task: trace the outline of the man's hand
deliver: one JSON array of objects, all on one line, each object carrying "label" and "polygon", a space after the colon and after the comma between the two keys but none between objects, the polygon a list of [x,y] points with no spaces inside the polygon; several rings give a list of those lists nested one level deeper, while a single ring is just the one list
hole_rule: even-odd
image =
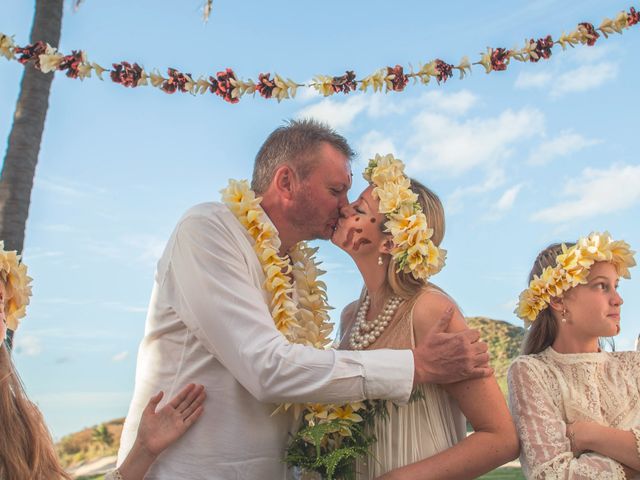
[{"label": "man's hand", "polygon": [[488,366],[489,358],[487,345],[480,340],[479,331],[470,329],[455,333],[448,333],[447,329],[453,315],[453,310],[451,306],[443,315],[434,326],[422,339],[413,350],[415,367],[414,384],[421,384],[425,383],[440,384],[453,383],[473,378],[478,378],[491,375],[494,371]]}]

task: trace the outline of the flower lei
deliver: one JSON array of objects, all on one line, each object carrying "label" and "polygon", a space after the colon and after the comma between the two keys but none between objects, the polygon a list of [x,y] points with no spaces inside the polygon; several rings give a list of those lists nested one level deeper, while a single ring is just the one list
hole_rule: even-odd
[{"label": "flower lei", "polygon": [[598,28],[587,22],[580,23],[569,34],[563,33],[555,42],[550,35],[536,39],[526,39],[523,47],[510,49],[488,47],[477,62],[471,63],[466,55],[456,67],[440,59],[436,59],[420,66],[419,70],[406,72],[402,65],[384,67],[369,75],[357,80],[355,72],[349,69],[341,76],[318,75],[308,84],[300,83],[278,74],[260,73],[257,81],[240,79],[230,67],[212,76],[195,78],[190,74],[168,67],[166,78],[157,69],[149,73],[138,64],[124,61],[112,64],[113,70],[88,61],[86,53],[81,50],[73,50],[71,54],[64,55],[43,41],[22,47],[14,45],[13,38],[0,32],[0,56],[25,64],[33,60],[34,67],[44,73],[55,71],[64,71],[68,77],[84,79],[91,76],[93,71],[102,81],[102,74],[109,71],[112,82],[128,87],[135,87],[151,85],[167,93],[181,92],[195,94],[213,93],[230,103],[237,103],[243,95],[259,93],[262,98],[281,100],[295,97],[298,88],[303,87],[313,88],[325,97],[338,93],[347,94],[358,89],[365,92],[370,88],[375,92],[403,91],[411,79],[414,83],[429,84],[432,78],[439,84],[444,83],[453,76],[453,70],[459,70],[461,80],[470,72],[472,65],[482,65],[487,73],[506,70],[511,59],[522,62],[537,62],[551,57],[553,46],[560,45],[563,50],[579,44],[593,46],[602,34],[605,38],[614,33],[622,34],[624,30],[640,23],[640,14],[633,6],[627,11],[621,11],[613,19],[605,18]]},{"label": "flower lei", "polygon": [[[264,286],[271,296],[270,307],[276,328],[292,343],[302,344],[324,349],[331,341],[330,336],[333,324],[328,322],[329,316],[327,312],[331,308],[327,303],[326,285],[316,277],[326,272],[319,269],[314,255],[318,249],[311,248],[301,241],[290,254],[290,259],[279,255],[280,242],[277,231],[260,205],[261,197],[256,197],[246,181],[230,180],[229,186],[221,191],[223,201],[252,237],[255,241],[254,249],[261,264],[266,278]],[[296,292],[298,296],[298,305],[292,300],[293,288],[289,274],[296,280]]]},{"label": "flower lei", "polygon": [[592,232],[588,237],[582,237],[572,248],[562,244],[562,253],[556,257],[556,265],[546,267],[540,276],[534,276],[529,285],[520,295],[518,305],[514,312],[520,318],[529,324],[535,321],[541,311],[545,309],[550,303],[551,298],[560,296],[566,291],[578,285],[587,283],[587,278],[591,267],[594,263],[602,261],[610,262],[614,265],[619,276],[626,278],[630,278],[629,268],[635,266],[634,252],[625,241],[614,241],[609,233]]},{"label": "flower lei", "polygon": [[417,280],[425,280],[440,271],[445,264],[446,250],[437,247],[432,241],[433,229],[428,227],[426,217],[418,201],[418,195],[410,189],[410,179],[404,174],[404,163],[390,154],[383,156],[376,154],[375,158],[371,159],[363,174],[364,178],[375,187],[372,194],[379,199],[379,212],[385,214],[388,220],[385,224],[386,231],[392,234],[393,242],[392,256],[397,265],[397,270],[412,274]]},{"label": "flower lei", "polygon": [[26,315],[26,307],[29,303],[32,292],[30,283],[33,279],[27,275],[27,268],[25,264],[20,262],[21,256],[15,251],[4,251],[4,242],[0,240],[0,278],[5,284],[7,296],[5,299],[5,308],[6,320],[8,328],[15,331],[19,324],[19,320]]}]

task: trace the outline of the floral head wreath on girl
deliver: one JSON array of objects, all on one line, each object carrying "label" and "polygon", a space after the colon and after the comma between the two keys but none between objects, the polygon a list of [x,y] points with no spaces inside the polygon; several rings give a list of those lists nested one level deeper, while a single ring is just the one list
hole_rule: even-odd
[{"label": "floral head wreath on girl", "polygon": [[562,244],[562,253],[556,257],[556,264],[545,268],[540,276],[534,276],[529,285],[520,295],[518,305],[514,312],[529,325],[535,321],[541,311],[549,306],[551,298],[561,296],[566,291],[578,285],[587,283],[587,278],[592,265],[597,262],[604,261],[612,263],[615,267],[618,275],[624,278],[630,278],[629,268],[635,266],[634,252],[625,241],[614,241],[609,233],[592,232],[588,237],[582,237],[572,248]]},{"label": "floral head wreath on girl", "polygon": [[0,240],[0,281],[4,282],[6,294],[4,301],[6,320],[8,328],[15,331],[19,324],[19,320],[25,316],[26,312],[26,307],[29,303],[30,297],[32,293],[30,282],[33,280],[27,274],[27,266],[20,262],[20,255],[15,251],[4,251],[4,242]]},{"label": "floral head wreath on girl", "polygon": [[393,241],[392,256],[397,265],[397,272],[410,273],[416,280],[425,280],[440,271],[445,264],[446,250],[438,248],[432,241],[433,229],[428,227],[426,217],[418,200],[418,195],[410,189],[410,179],[404,174],[404,163],[390,154],[383,156],[376,154],[375,158],[371,159],[363,174],[365,179],[374,186],[373,195],[379,199],[379,211],[386,216],[387,220],[385,224],[386,229],[392,236]]}]

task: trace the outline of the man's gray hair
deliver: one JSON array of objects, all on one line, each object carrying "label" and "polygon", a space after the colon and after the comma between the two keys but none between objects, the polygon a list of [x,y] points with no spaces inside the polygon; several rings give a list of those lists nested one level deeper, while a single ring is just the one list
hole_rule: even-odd
[{"label": "man's gray hair", "polygon": [[306,178],[311,172],[315,165],[313,153],[324,141],[343,153],[350,161],[354,154],[346,139],[327,125],[318,121],[309,119],[291,120],[271,133],[261,147],[255,158],[251,187],[254,192],[261,194],[267,190],[278,167],[285,164],[290,165],[301,179]]}]

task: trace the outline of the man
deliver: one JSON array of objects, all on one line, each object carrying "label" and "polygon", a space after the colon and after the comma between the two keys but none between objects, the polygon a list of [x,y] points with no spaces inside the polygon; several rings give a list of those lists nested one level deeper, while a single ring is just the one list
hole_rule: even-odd
[{"label": "man", "polygon": [[[124,428],[119,458],[123,458],[133,443],[137,422],[147,398],[160,389],[170,397],[178,386],[190,383],[204,384],[208,395],[202,420],[179,442],[161,456],[146,478],[156,479],[285,479],[287,471],[282,461],[288,435],[295,423],[291,412],[271,415],[279,402],[318,402],[335,403],[372,398],[385,398],[406,404],[415,383],[445,383],[490,373],[486,344],[478,341],[478,333],[444,334],[445,318],[435,333],[413,351],[378,350],[365,352],[325,351],[288,343],[275,326],[268,307],[269,297],[263,286],[265,275],[253,249],[254,241],[225,204],[207,203],[192,208],[183,216],[172,235],[158,265],[144,336],[138,356],[135,392]],[[346,140],[328,128],[313,121],[293,121],[273,132],[262,146],[256,158],[251,188],[264,199],[260,203],[279,234],[282,255],[300,241],[316,238],[330,239],[351,185],[350,160],[353,153]]]}]

